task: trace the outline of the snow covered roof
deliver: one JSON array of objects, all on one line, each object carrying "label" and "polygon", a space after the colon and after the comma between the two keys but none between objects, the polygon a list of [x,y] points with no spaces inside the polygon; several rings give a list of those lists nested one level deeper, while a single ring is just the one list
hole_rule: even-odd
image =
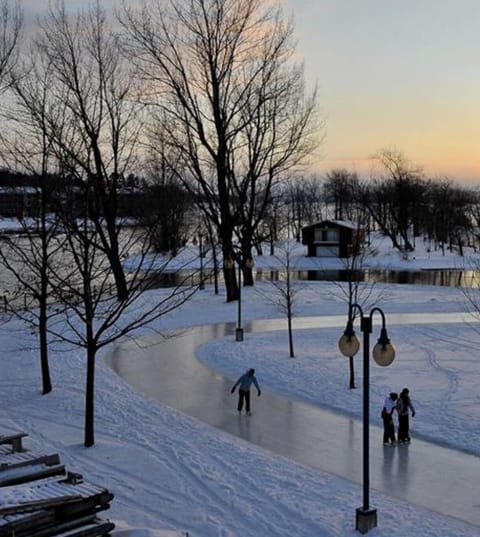
[{"label": "snow covered roof", "polygon": [[355,230],[362,228],[362,226],[353,222],[349,220],[324,220],[319,222],[312,224],[303,228],[304,229],[315,227],[322,227],[328,225],[334,225],[338,227],[342,227]]}]

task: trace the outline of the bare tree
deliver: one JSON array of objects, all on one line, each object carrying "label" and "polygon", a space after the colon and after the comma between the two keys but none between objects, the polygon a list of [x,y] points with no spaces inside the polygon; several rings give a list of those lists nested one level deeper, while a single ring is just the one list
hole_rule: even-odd
[{"label": "bare tree", "polygon": [[[12,76],[9,106],[3,109],[4,131],[0,134],[1,146],[0,154],[7,167],[12,170],[20,170],[29,175],[31,180],[29,189],[35,191],[33,204],[26,218],[20,217],[21,234],[3,236],[0,248],[0,263],[16,283],[15,292],[10,294],[11,311],[38,331],[43,394],[49,393],[52,388],[48,356],[48,332],[50,288],[48,273],[49,260],[59,247],[57,236],[58,232],[58,222],[54,215],[55,195],[59,189],[56,175],[57,163],[48,134],[49,130],[48,119],[51,114],[58,114],[58,110],[53,111],[51,102],[48,98],[48,89],[51,83],[48,70],[43,68],[41,58],[35,57],[36,62],[24,67],[22,76]],[[24,309],[19,307],[22,301]],[[18,195],[22,194],[21,186]]]},{"label": "bare tree", "polygon": [[18,49],[23,23],[23,12],[18,2],[12,2],[9,0],[0,0],[0,92],[10,85],[12,79],[12,75],[18,58]]},{"label": "bare tree", "polygon": [[470,191],[472,203],[469,215],[472,226],[472,228],[470,231],[470,243],[473,247],[476,252],[479,244],[480,235],[479,237],[480,227],[480,189],[476,187]]},{"label": "bare tree", "polygon": [[[347,303],[347,327],[353,325],[357,311],[353,304],[358,304],[363,308],[370,308],[379,303],[385,298],[388,292],[387,288],[378,288],[374,280],[365,281],[364,277],[366,260],[370,257],[374,255],[374,248],[369,244],[365,243],[365,220],[360,220],[354,224],[356,231],[351,249],[349,257],[342,259],[343,267],[343,272],[345,277],[336,282],[335,285],[339,291],[339,295]],[[349,356],[349,389],[356,389],[355,380],[354,356]]]},{"label": "bare tree", "polygon": [[[303,67],[294,62],[293,25],[283,20],[279,8],[266,1],[248,0],[171,0],[166,6],[164,2],[153,2],[138,11],[124,9],[122,23],[129,36],[128,47],[145,83],[150,82],[147,90],[149,102],[160,109],[161,127],[167,134],[166,138],[181,158],[182,166],[175,160],[172,169],[181,169],[187,185],[202,202],[202,210],[216,229],[221,245],[224,260],[234,259],[234,235],[242,247],[244,282],[251,283],[251,272],[247,267],[256,230],[264,216],[273,184],[288,170],[303,161],[315,145],[315,91],[308,96],[304,84]],[[239,298],[234,266],[226,262],[223,268],[228,302]]]},{"label": "bare tree", "polygon": [[47,178],[42,176],[39,184],[35,189],[37,193],[38,211],[36,215],[19,220],[20,232],[13,234],[3,235],[0,240],[0,264],[3,270],[8,272],[12,280],[16,282],[15,286],[9,289],[8,308],[17,317],[28,323],[33,329],[38,330],[42,386],[42,393],[47,395],[52,389],[52,385],[49,366],[48,351],[48,323],[50,315],[49,304],[51,288],[49,283],[48,270],[49,259],[60,246],[55,240],[57,232],[57,222],[48,212],[48,206],[51,193]]},{"label": "bare tree", "polygon": [[8,272],[16,281],[16,285],[7,291],[9,299],[4,302],[10,312],[30,325],[31,329],[38,330],[42,387],[42,394],[48,394],[52,389],[48,352],[48,323],[50,316],[49,308],[50,288],[47,275],[48,259],[57,246],[51,247],[51,240],[54,235],[54,225],[46,227],[41,218],[33,222],[22,221],[20,234],[3,235],[0,240],[0,263],[3,270]]},{"label": "bare tree", "polygon": [[142,226],[151,228],[153,235],[153,247],[156,252],[170,253],[176,255],[187,239],[189,228],[187,224],[187,216],[192,207],[192,200],[188,193],[176,179],[167,180],[156,174],[149,178],[149,182],[142,185],[142,205],[139,220]]},{"label": "bare tree", "polygon": [[[140,328],[150,326],[156,320],[182,305],[198,288],[186,284],[186,277],[164,291],[160,298],[151,301],[145,291],[155,286],[157,279],[168,265],[168,261],[153,255],[148,255],[148,248],[138,247],[136,258],[130,268],[127,280],[127,298],[121,302],[115,298],[116,284],[111,274],[110,263],[104,252],[102,238],[88,215],[92,197],[97,195],[93,187],[83,199],[84,206],[83,217],[79,218],[69,212],[62,213],[66,244],[50,265],[50,277],[53,299],[57,305],[55,322],[50,324],[49,331],[57,340],[85,349],[86,357],[85,425],[84,443],[87,448],[94,444],[94,397],[96,356],[100,349],[131,334]],[[121,246],[120,254],[124,258],[132,253],[132,245],[128,240],[119,242]],[[150,240],[148,235],[138,235],[137,242]]]},{"label": "bare tree", "polygon": [[369,213],[371,217],[378,226],[392,241],[393,246],[401,251],[409,252],[414,250],[414,240],[418,216],[426,200],[427,184],[420,169],[412,165],[398,150],[383,149],[375,158],[380,163],[382,170],[382,176],[369,184],[365,183],[362,186],[359,201]]},{"label": "bare tree", "polygon": [[289,354],[290,358],[295,358],[293,331],[293,320],[295,313],[295,308],[301,289],[299,282],[295,282],[293,272],[295,269],[293,258],[294,248],[291,242],[287,241],[279,241],[276,245],[276,249],[277,253],[274,257],[278,264],[278,277],[268,281],[274,289],[273,293],[269,291],[268,292],[258,291],[264,298],[268,302],[272,304],[286,317],[288,330]]},{"label": "bare tree", "polygon": [[84,12],[73,15],[68,14],[62,0],[50,5],[48,13],[41,25],[41,31],[36,40],[36,50],[48,70],[50,79],[49,97],[62,113],[48,116],[48,137],[57,157],[62,175],[76,182],[78,188],[94,189],[96,196],[90,198],[89,216],[96,227],[105,254],[109,261],[115,281],[118,299],[127,300],[127,283],[120,256],[118,206],[118,194],[129,172],[136,163],[137,152],[143,117],[142,110],[132,98],[137,91],[133,84],[130,68],[122,58],[117,35],[112,31],[105,13],[97,3]]},{"label": "bare tree", "polygon": [[452,190],[450,201],[450,207],[447,209],[450,216],[450,225],[448,230],[449,244],[449,248],[451,251],[456,247],[460,256],[464,256],[464,244],[466,243],[468,234],[472,231],[474,226],[474,207],[476,202],[474,193],[468,188],[457,187]]},{"label": "bare tree", "polygon": [[50,241],[40,266],[47,272],[44,281],[48,286],[49,307],[54,311],[47,328],[49,335],[86,351],[85,446],[94,444],[94,385],[96,357],[99,349],[144,327],[183,303],[196,290],[179,282],[158,301],[151,302],[145,296],[145,290],[154,285],[166,262],[152,254],[153,227],[141,228],[133,218],[119,218],[119,199],[136,159],[143,111],[131,97],[132,81],[120,56],[116,36],[111,32],[104,14],[98,5],[71,18],[61,2],[51,7],[31,55],[32,63],[15,85],[16,109],[22,120],[16,123],[19,135],[28,138],[32,152],[45,159],[40,170],[54,169],[59,180],[54,208],[60,224]]},{"label": "bare tree", "polygon": [[321,220],[327,208],[322,190],[322,180],[317,175],[299,175],[294,175],[288,179],[285,184],[281,185],[282,189],[283,209],[280,214],[281,216],[283,229],[286,229],[286,237],[292,237],[300,243],[302,227]]},{"label": "bare tree", "polygon": [[52,240],[57,234],[56,223],[52,216],[54,209],[53,191],[58,195],[60,186],[53,181],[59,174],[77,181],[77,187],[95,182],[97,194],[92,220],[97,226],[104,250],[116,275],[118,296],[125,297],[125,278],[118,251],[118,231],[116,219],[116,191],[121,173],[129,161],[133,127],[126,136],[126,124],[130,129],[128,113],[121,108],[126,98],[126,87],[120,78],[120,69],[113,39],[108,40],[105,18],[98,6],[87,14],[77,17],[74,24],[65,12],[64,5],[60,2],[51,7],[43,29],[18,72],[10,71],[10,98],[2,113],[8,127],[2,134],[2,156],[11,169],[17,169],[31,173],[36,181],[38,208],[34,221],[24,222],[22,241],[4,240],[2,254],[3,264],[17,280],[19,292],[30,297],[29,306],[38,306],[38,310],[32,308],[22,316],[39,329],[43,387],[43,394],[52,390],[48,362],[47,328],[50,288],[48,280],[49,257],[60,245]]},{"label": "bare tree", "polygon": [[324,193],[326,202],[333,205],[333,218],[337,220],[348,220],[355,221],[359,186],[359,180],[356,173],[351,173],[344,169],[334,169],[327,173],[324,185]]}]

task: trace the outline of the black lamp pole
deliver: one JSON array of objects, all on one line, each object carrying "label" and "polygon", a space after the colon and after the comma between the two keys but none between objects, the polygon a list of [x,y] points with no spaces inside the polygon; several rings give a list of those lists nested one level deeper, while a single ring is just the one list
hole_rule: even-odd
[{"label": "black lamp pole", "polygon": [[354,311],[358,310],[360,317],[360,328],[363,335],[363,503],[362,507],[356,509],[356,530],[366,534],[371,529],[377,526],[377,509],[371,509],[369,496],[370,486],[370,475],[369,434],[370,425],[369,410],[370,403],[369,399],[370,367],[370,335],[372,331],[372,320],[375,312],[381,313],[382,321],[382,327],[379,340],[373,351],[375,361],[382,366],[389,366],[395,357],[395,350],[387,336],[385,314],[379,307],[372,308],[368,315],[365,315],[360,305],[355,303],[351,306],[346,329],[339,343],[340,351],[347,357],[352,356],[358,351],[359,343],[353,328]]},{"label": "black lamp pole", "polygon": [[205,285],[204,280],[203,259],[203,237],[202,233],[199,233],[199,246],[200,266],[200,281],[199,288],[200,290],[204,289]]},{"label": "black lamp pole", "polygon": [[[361,330],[363,334],[363,514],[370,511],[369,500],[370,474],[369,467],[369,428],[370,424],[369,415],[369,384],[370,374],[369,359],[370,335],[372,332],[372,311],[369,316],[365,317],[361,311]],[[375,528],[376,526],[376,509],[375,512]]]},{"label": "black lamp pole", "polygon": [[241,270],[241,255],[239,254],[237,259],[238,263],[238,305],[237,326],[235,334],[236,341],[243,341],[243,332],[241,316],[242,300],[242,293]]}]

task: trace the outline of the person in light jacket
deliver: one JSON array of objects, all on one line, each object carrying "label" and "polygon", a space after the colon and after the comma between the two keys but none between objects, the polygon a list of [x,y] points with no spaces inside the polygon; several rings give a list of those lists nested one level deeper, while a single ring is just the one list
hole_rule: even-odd
[{"label": "person in light jacket", "polygon": [[258,397],[262,394],[259,385],[255,376],[255,370],[251,368],[238,379],[231,390],[232,395],[234,393],[237,386],[239,386],[239,395],[237,409],[240,414],[243,407],[245,401],[245,409],[247,415],[251,415],[250,406],[250,388],[253,383],[257,389]]},{"label": "person in light jacket", "polygon": [[383,445],[395,445],[396,441],[395,436],[395,428],[393,418],[393,413],[396,409],[396,402],[398,398],[398,394],[392,391],[385,400],[381,415],[383,422],[384,427],[383,440]]},{"label": "person in light jacket", "polygon": [[415,415],[415,410],[410,398],[408,388],[404,388],[400,394],[396,404],[396,408],[398,416],[398,442],[401,443],[410,442],[409,423],[409,413],[411,412],[412,417],[416,416]]}]

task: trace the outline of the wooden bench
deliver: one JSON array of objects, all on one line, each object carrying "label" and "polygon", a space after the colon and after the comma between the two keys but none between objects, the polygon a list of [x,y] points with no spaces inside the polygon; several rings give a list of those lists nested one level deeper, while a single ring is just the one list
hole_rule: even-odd
[{"label": "wooden bench", "polygon": [[0,472],[13,468],[18,468],[25,466],[43,464],[47,466],[51,466],[60,464],[60,458],[58,454],[44,455],[36,455],[30,452],[26,453],[21,457],[9,451],[8,455],[0,456]]},{"label": "wooden bench", "polygon": [[10,444],[13,452],[20,452],[24,450],[22,443],[22,439],[29,434],[22,432],[6,435],[0,435],[0,445],[5,444]]},{"label": "wooden bench", "polygon": [[67,495],[31,500],[18,503],[17,504],[0,507],[0,516],[4,516],[8,515],[26,513],[32,512],[36,510],[49,508],[53,507],[64,506],[68,504],[82,500],[82,496],[75,494],[67,494]]},{"label": "wooden bench", "polygon": [[40,529],[53,526],[55,523],[55,514],[53,509],[42,509],[31,512],[16,514],[5,515],[5,517],[0,517],[0,537],[12,537],[13,535],[16,537],[33,537],[39,528]]},{"label": "wooden bench", "polygon": [[27,501],[14,505],[5,506],[0,509],[0,537],[48,537],[55,534],[55,528],[58,523],[56,508],[69,502],[73,502],[78,501],[79,496],[75,495],[66,495],[66,496]]},{"label": "wooden bench", "polygon": [[66,470],[58,454],[48,455],[33,452],[23,448],[22,439],[29,434],[21,432],[11,434],[1,430],[0,435],[0,537],[110,537],[115,527],[114,523],[100,518],[97,513],[109,509],[110,503],[114,496],[109,490],[84,480],[82,474]]},{"label": "wooden bench", "polygon": [[65,466],[60,464],[54,465],[48,465],[41,463],[39,464],[21,464],[7,469],[0,472],[0,487],[10,486],[22,484],[54,476],[65,475]]},{"label": "wooden bench", "polygon": [[99,518],[96,518],[89,523],[82,524],[81,526],[64,530],[63,525],[59,524],[55,527],[56,532],[59,531],[62,533],[55,533],[55,537],[102,537],[110,535],[110,533],[115,527],[114,523],[107,520],[103,520]]}]

